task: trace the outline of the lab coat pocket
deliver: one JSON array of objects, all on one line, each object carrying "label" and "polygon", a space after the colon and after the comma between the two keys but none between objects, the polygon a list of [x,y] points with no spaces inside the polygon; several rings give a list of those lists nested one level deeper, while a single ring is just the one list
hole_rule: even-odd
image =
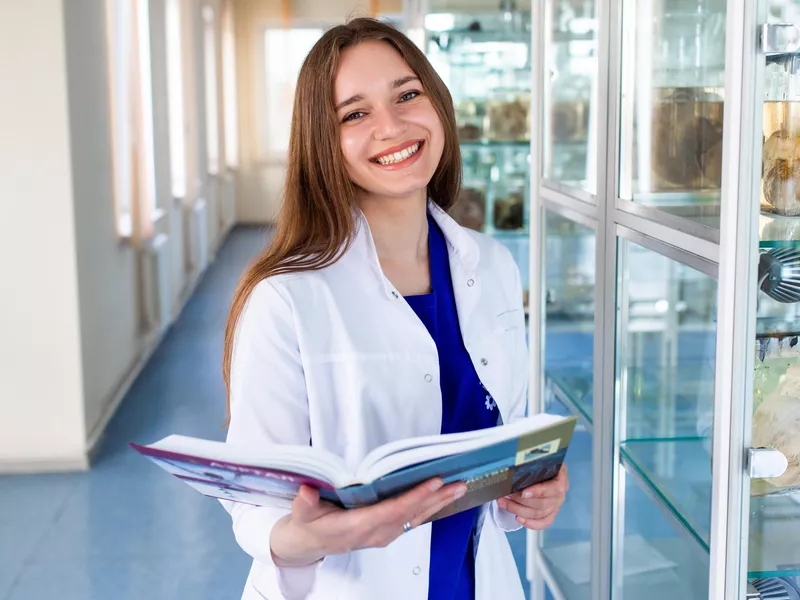
[{"label": "lab coat pocket", "polygon": [[522,310],[518,309],[513,309],[499,313],[496,317],[494,329],[496,334],[501,335],[524,327],[524,315]]}]

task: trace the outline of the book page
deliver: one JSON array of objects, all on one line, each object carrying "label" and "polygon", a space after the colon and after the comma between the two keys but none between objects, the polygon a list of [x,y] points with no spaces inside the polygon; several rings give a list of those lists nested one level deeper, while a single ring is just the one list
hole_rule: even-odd
[{"label": "book page", "polygon": [[497,443],[502,441],[516,438],[525,433],[550,426],[566,419],[561,416],[543,413],[493,428],[468,432],[435,436],[428,436],[397,441],[380,447],[368,454],[362,462],[356,474],[356,479],[364,483],[368,483],[395,471],[438,458],[454,455]]},{"label": "book page", "polygon": [[301,484],[306,483],[315,487],[332,488],[340,487],[351,482],[352,476],[343,460],[329,452],[308,446],[270,445],[256,452],[249,452],[222,442],[205,440],[177,435],[173,435],[146,446],[131,444],[134,449],[146,456],[161,467],[177,476],[191,477],[198,481],[205,480],[226,479],[247,477],[251,486],[259,482],[261,487],[268,486],[269,481]]}]

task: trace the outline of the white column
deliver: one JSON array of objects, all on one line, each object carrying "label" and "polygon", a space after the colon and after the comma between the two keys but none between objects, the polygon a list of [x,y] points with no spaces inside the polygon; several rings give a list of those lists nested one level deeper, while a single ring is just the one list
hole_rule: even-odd
[{"label": "white column", "polygon": [[0,3],[0,130],[0,472],[15,469],[33,470],[55,464],[73,467],[85,467],[85,433],[73,189],[71,172],[68,101],[62,0],[29,0]]}]

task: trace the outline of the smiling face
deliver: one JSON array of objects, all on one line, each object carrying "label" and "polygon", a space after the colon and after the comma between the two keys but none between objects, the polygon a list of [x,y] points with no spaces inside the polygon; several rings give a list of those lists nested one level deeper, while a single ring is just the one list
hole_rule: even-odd
[{"label": "smiling face", "polygon": [[366,41],[343,50],[334,81],[334,100],[339,123],[341,147],[347,171],[353,183],[372,196],[387,198],[425,197],[427,187],[439,164],[444,146],[444,131],[438,115],[421,82],[398,52],[388,42]]}]

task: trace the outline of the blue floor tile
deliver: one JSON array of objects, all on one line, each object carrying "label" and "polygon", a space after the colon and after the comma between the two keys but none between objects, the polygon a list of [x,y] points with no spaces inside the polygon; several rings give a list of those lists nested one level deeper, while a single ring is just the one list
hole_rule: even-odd
[{"label": "blue floor tile", "polygon": [[0,559],[0,598],[5,598],[28,561],[57,518],[77,484],[76,475],[58,475],[45,478],[33,476],[10,476],[0,478]]}]

